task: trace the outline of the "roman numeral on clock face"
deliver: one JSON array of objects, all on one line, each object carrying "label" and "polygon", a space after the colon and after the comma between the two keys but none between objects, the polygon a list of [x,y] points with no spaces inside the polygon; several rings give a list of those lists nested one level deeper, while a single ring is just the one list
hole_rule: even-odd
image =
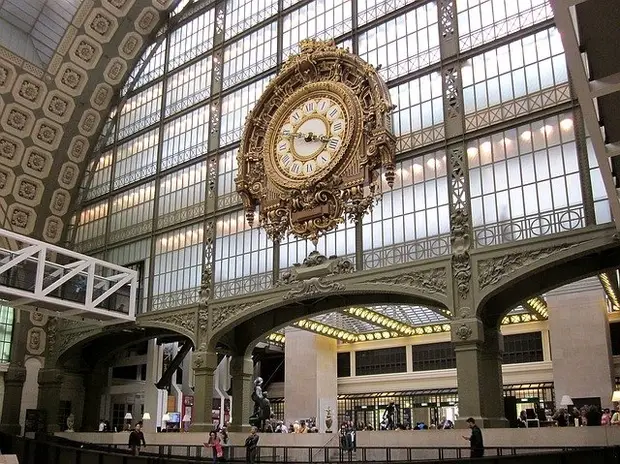
[{"label": "roman numeral on clock face", "polygon": [[279,142],[277,146],[277,151],[281,153],[282,153],[288,150],[289,146],[289,145],[288,141],[284,140],[283,140]]},{"label": "roman numeral on clock face", "polygon": [[297,161],[295,161],[290,167],[290,172],[294,174],[298,174],[300,173],[302,169],[302,165],[301,162]]},{"label": "roman numeral on clock face", "polygon": [[340,139],[336,137],[333,137],[329,139],[326,149],[331,151],[335,151],[338,147],[340,142]]},{"label": "roman numeral on clock face", "polygon": [[337,133],[341,132],[344,128],[344,122],[341,120],[337,120],[332,124],[331,128],[332,132]]},{"label": "roman numeral on clock face", "polygon": [[324,151],[318,155],[317,160],[317,164],[320,166],[324,166],[328,164],[331,158],[330,152]]},{"label": "roman numeral on clock face", "polygon": [[328,119],[332,120],[336,118],[339,114],[340,113],[340,109],[336,106],[335,106],[331,108],[330,109],[327,113],[327,115]]},{"label": "roman numeral on clock face", "polygon": [[304,110],[307,114],[312,113],[315,111],[315,102],[313,101],[309,101],[304,104]]},{"label": "roman numeral on clock face", "polygon": [[331,101],[327,99],[323,99],[318,103],[318,107],[317,108],[319,112],[324,114],[328,109],[331,105]]},{"label": "roman numeral on clock face", "polygon": [[296,110],[291,114],[290,119],[290,121],[294,124],[296,124],[301,121],[302,117],[302,115],[301,111],[297,110]]},{"label": "roman numeral on clock face", "polygon": [[283,166],[287,168],[292,164],[293,160],[293,159],[290,153],[286,153],[288,154],[283,155],[281,159],[281,162]]}]

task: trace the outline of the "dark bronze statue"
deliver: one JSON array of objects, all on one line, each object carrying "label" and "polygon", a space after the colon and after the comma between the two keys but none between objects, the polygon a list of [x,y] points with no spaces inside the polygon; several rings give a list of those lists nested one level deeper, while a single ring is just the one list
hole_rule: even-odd
[{"label": "dark bronze statue", "polygon": [[386,408],[383,415],[383,424],[387,430],[395,430],[395,417],[397,412],[397,408],[394,402],[390,402]]},{"label": "dark bronze statue", "polygon": [[251,398],[254,403],[254,408],[252,416],[250,416],[249,421],[250,425],[256,426],[260,431],[264,431],[266,421],[269,420],[271,415],[270,402],[267,397],[267,392],[262,390],[263,380],[261,377],[257,377],[254,381],[254,387]]}]

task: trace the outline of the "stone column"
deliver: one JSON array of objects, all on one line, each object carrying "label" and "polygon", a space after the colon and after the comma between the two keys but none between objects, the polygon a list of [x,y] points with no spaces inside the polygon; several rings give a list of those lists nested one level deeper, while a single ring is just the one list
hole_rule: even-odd
[{"label": "stone column", "polygon": [[16,363],[11,363],[4,375],[4,399],[0,424],[0,431],[6,433],[18,435],[21,433],[21,427],[19,422],[20,416],[21,402],[23,386],[26,379],[26,368]]},{"label": "stone column", "polygon": [[[322,433],[325,429],[326,408],[330,407],[335,425],[337,416],[337,340],[295,328],[286,328],[285,358],[285,422],[287,423],[316,416],[317,426]],[[335,430],[333,425],[331,431]]]},{"label": "stone column", "polygon": [[600,398],[602,408],[611,407],[611,396],[614,389],[614,373],[611,352],[609,329],[604,293],[596,281],[596,286],[588,288],[559,289],[552,292],[546,296],[549,313],[549,321],[552,361],[556,403],[558,407],[563,396],[567,395],[573,398]]},{"label": "stone column", "polygon": [[44,368],[40,369],[38,378],[39,386],[38,409],[46,411],[47,417],[47,431],[51,433],[60,431],[60,424],[58,424],[58,418],[60,402],[60,392],[64,374],[61,369]]},{"label": "stone column", "polygon": [[459,406],[459,419],[456,426],[465,427],[466,418],[473,417],[480,427],[508,427],[508,422],[504,416],[503,385],[501,364],[502,366],[503,341],[500,331],[495,328],[485,328],[479,318],[452,322],[452,340],[455,345],[457,370],[457,375]]},{"label": "stone column", "polygon": [[101,414],[102,399],[108,386],[108,367],[96,366],[89,374],[85,375],[84,382],[85,388],[84,405],[81,431],[87,432],[92,431],[97,431],[100,419],[105,418]]},{"label": "stone column", "polygon": [[191,431],[196,432],[212,430],[213,426],[212,417],[212,411],[214,380],[214,373],[217,366],[217,354],[212,352],[199,352],[193,352],[192,359],[192,365],[194,373],[194,389],[195,393],[194,398],[194,417],[192,418]]},{"label": "stone column", "polygon": [[83,413],[85,408],[90,408],[89,404],[85,403],[85,392],[84,377],[81,373],[66,371],[63,376],[63,380],[60,392],[60,396],[59,400],[68,401],[71,403],[71,412],[74,416],[74,431],[81,431],[83,422]]},{"label": "stone column", "polygon": [[238,356],[233,356],[230,365],[232,389],[232,403],[231,407],[232,413],[230,431],[245,432],[250,429],[249,419],[253,411],[253,404],[251,397],[253,386],[253,372],[254,374],[253,362],[250,357]]},{"label": "stone column", "polygon": [[22,397],[24,393],[23,387],[27,377],[27,370],[24,364],[28,337],[28,331],[31,327],[28,312],[16,309],[14,311],[14,319],[13,330],[11,338],[11,351],[10,362],[8,370],[4,375],[5,383],[5,391],[3,396],[2,419],[0,422],[0,430],[18,434],[21,432],[20,419]]},{"label": "stone column", "polygon": [[[157,339],[152,339],[148,341],[145,385],[144,408],[144,412],[150,414],[151,419],[143,421],[143,428],[145,432],[152,433],[156,432],[158,419],[162,417],[164,413],[159,407],[159,391],[155,384],[157,383],[161,375],[163,367],[163,353],[162,346],[157,344]],[[134,422],[142,420],[142,417],[135,416]]]}]

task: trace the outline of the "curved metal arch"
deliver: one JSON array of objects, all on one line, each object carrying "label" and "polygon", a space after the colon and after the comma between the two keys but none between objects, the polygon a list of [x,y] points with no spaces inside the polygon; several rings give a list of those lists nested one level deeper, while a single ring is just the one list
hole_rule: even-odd
[{"label": "curved metal arch", "polygon": [[187,334],[180,331],[178,327],[153,327],[145,327],[141,331],[139,326],[132,324],[130,325],[122,325],[113,330],[101,328],[96,328],[86,331],[79,335],[66,346],[55,356],[54,363],[58,366],[62,366],[67,360],[76,355],[81,356],[83,351],[88,344],[95,343],[104,342],[106,338],[110,338],[110,342],[115,348],[120,345],[125,346],[130,346],[133,344],[161,336],[177,335],[189,338],[192,343],[194,342]]},{"label": "curved metal arch", "polygon": [[352,306],[359,306],[369,304],[393,303],[398,304],[417,304],[423,306],[431,306],[449,309],[450,299],[444,295],[432,295],[406,286],[369,283],[359,283],[357,284],[348,284],[344,289],[324,294],[287,299],[283,299],[281,295],[248,307],[243,311],[231,317],[227,320],[211,334],[207,343],[207,350],[215,350],[218,341],[225,337],[229,338],[232,332],[236,350],[245,352],[263,339],[267,333],[289,325],[297,320],[346,308]]},{"label": "curved metal arch", "polygon": [[138,320],[137,325],[138,327],[158,329],[166,329],[174,333],[177,333],[186,337],[191,341],[194,346],[196,346],[196,336],[195,332],[187,329],[182,328],[177,325],[172,324],[156,320],[143,320],[145,321]]},{"label": "curved metal arch", "polygon": [[570,243],[563,249],[547,257],[522,266],[513,272],[508,277],[480,292],[476,313],[482,320],[485,325],[499,326],[503,318],[513,308],[526,298],[540,295],[548,291],[585,278],[596,275],[602,271],[620,266],[620,242],[615,235],[605,234],[602,237],[600,233],[588,241]]}]

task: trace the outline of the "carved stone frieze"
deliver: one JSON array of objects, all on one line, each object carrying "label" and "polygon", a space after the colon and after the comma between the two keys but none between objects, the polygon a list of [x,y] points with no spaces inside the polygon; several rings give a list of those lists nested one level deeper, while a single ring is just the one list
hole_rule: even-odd
[{"label": "carved stone frieze", "polygon": [[26,345],[28,353],[34,355],[40,355],[44,352],[46,344],[46,334],[43,328],[39,327],[33,327],[29,329],[27,336],[27,343]]},{"label": "carved stone frieze", "polygon": [[58,319],[55,317],[51,317],[47,325],[47,346],[48,352],[53,353],[56,348],[57,335],[58,329]]},{"label": "carved stone frieze", "polygon": [[313,277],[311,278],[299,281],[293,284],[293,288],[289,292],[284,295],[283,299],[286,300],[299,297],[309,297],[321,294],[335,292],[344,290],[346,288],[343,284],[329,280],[323,277]]},{"label": "carved stone frieze", "polygon": [[348,258],[339,258],[335,255],[328,258],[315,250],[308,255],[301,264],[298,263],[294,264],[293,269],[283,272],[281,278],[275,284],[276,287],[284,285],[289,285],[309,277],[337,275],[351,273],[355,270],[353,263]]},{"label": "carved stone frieze", "polygon": [[71,332],[66,332],[62,331],[58,333],[58,339],[56,347],[55,352],[58,356],[64,352],[67,349],[79,341],[84,339],[91,335],[95,334],[97,330],[96,328],[91,328],[86,330]]},{"label": "carved stone frieze", "polygon": [[473,312],[471,308],[469,307],[460,307],[456,312],[459,318],[465,319],[473,317]]},{"label": "carved stone frieze", "polygon": [[580,243],[573,243],[571,244],[561,244],[556,246],[518,253],[511,253],[500,257],[483,260],[478,263],[478,280],[479,288],[483,289],[488,286],[496,284],[523,267],[529,265],[576,246]]},{"label": "carved stone frieze", "polygon": [[467,324],[461,324],[455,331],[456,336],[460,339],[464,341],[469,339],[472,335],[473,331]]},{"label": "carved stone frieze", "polygon": [[198,335],[199,349],[202,350],[206,349],[208,333],[208,307],[206,304],[205,306],[201,305],[198,314]]},{"label": "carved stone frieze", "polygon": [[228,320],[233,318],[242,313],[252,306],[257,303],[241,303],[239,304],[234,304],[226,306],[212,308],[212,326],[213,330],[217,330],[221,326]]},{"label": "carved stone frieze", "polygon": [[464,253],[452,255],[452,263],[453,273],[457,288],[457,291],[461,299],[466,299],[469,293],[471,278],[472,274],[471,263],[469,253],[465,252]]},{"label": "carved stone frieze", "polygon": [[385,277],[371,281],[377,283],[383,283],[393,285],[404,286],[431,293],[436,294],[446,295],[447,283],[447,273],[445,268],[436,268],[422,271],[411,272],[395,276]]},{"label": "carved stone frieze", "polygon": [[196,317],[195,312],[191,311],[187,311],[183,312],[175,312],[171,314],[165,314],[160,317],[149,318],[149,321],[153,321],[159,323],[177,327],[187,332],[194,333],[196,328]]}]

